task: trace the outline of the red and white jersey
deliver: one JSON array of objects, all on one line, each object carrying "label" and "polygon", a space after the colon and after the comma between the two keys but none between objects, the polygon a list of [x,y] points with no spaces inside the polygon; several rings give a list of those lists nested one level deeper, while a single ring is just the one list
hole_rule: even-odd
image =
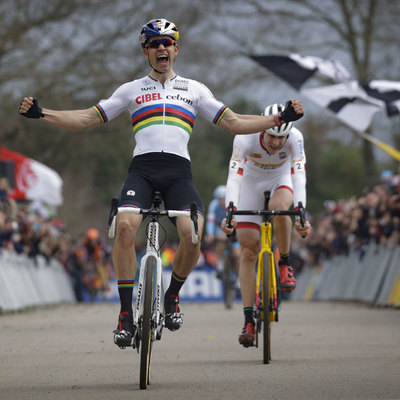
[{"label": "red and white jersey", "polygon": [[206,120],[218,125],[228,108],[222,103],[216,100],[210,90],[200,82],[175,75],[163,84],[149,76],[124,84],[115,91],[110,98],[100,101],[94,108],[101,118],[102,122],[106,122],[115,118],[125,110],[129,110],[132,120],[133,131],[136,143],[133,156],[154,152],[167,152],[190,159],[188,148],[188,144],[196,115],[200,113]]},{"label": "red and white jersey", "polygon": [[295,206],[300,201],[306,206],[306,176],[305,171],[306,155],[305,157],[303,134],[297,129],[292,127],[286,142],[279,151],[274,154],[269,154],[262,143],[262,133],[246,135],[236,135],[233,144],[233,152],[230,160],[229,173],[227,184],[226,205],[231,201],[240,209],[262,209],[264,204],[264,191],[271,191],[271,196],[276,189],[283,186],[293,191]]}]

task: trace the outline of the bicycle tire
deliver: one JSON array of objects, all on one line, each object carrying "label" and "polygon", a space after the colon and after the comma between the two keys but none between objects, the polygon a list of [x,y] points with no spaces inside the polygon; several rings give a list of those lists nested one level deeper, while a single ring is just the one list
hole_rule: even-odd
[{"label": "bicycle tire", "polygon": [[263,315],[262,319],[263,327],[263,364],[269,364],[271,357],[271,334],[270,311],[270,291],[269,254],[265,253],[263,256],[263,268],[262,291],[262,301]]},{"label": "bicycle tire", "polygon": [[228,254],[225,254],[224,259],[223,283],[224,300],[224,304],[226,309],[231,309],[233,305],[234,290],[233,285],[233,270],[232,272],[233,266],[233,262],[231,252],[231,250],[229,250]]},{"label": "bicycle tire", "polygon": [[141,334],[141,347],[140,370],[140,389],[146,389],[150,382],[151,359],[152,347],[152,323],[153,299],[154,277],[154,273],[155,261],[152,256],[147,258],[145,266],[145,288],[143,306],[143,316]]}]

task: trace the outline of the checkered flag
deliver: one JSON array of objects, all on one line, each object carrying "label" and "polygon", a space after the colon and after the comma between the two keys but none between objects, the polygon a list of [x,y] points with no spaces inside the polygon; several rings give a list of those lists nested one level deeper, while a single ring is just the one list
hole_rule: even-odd
[{"label": "checkered flag", "polygon": [[282,55],[277,55],[249,56],[255,61],[275,74],[296,89],[299,90],[307,80],[314,76],[318,76],[331,79],[335,82],[345,82],[351,79],[351,75],[343,65],[338,60],[330,61],[311,56],[303,56],[293,53],[292,54]]},{"label": "checkered flag", "polygon": [[[364,132],[370,125],[375,114],[380,111],[390,117],[400,113],[400,82],[383,80],[373,80],[362,84],[352,79],[350,74],[344,66],[338,61],[325,60],[317,57],[300,55],[294,53],[283,55],[274,55],[270,54],[258,56],[250,56],[250,58],[269,70],[316,103],[334,113],[336,117],[358,132]],[[336,84],[314,88],[305,88],[305,84],[314,77],[328,79]]]},{"label": "checkered flag", "polygon": [[305,89],[299,91],[321,106],[326,108],[335,113],[336,117],[356,131],[363,132],[370,126],[374,115],[378,112],[386,113],[389,117],[400,113],[400,82],[386,81],[372,81],[363,85],[359,84],[356,80],[351,82],[315,88]]}]

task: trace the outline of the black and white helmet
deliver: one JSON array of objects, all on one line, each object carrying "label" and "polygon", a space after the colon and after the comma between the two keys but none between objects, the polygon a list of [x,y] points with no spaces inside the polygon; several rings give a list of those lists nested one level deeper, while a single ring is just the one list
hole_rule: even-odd
[{"label": "black and white helmet", "polygon": [[[266,132],[274,136],[279,136],[279,137],[288,135],[290,131],[293,127],[293,122],[286,122],[288,123],[284,123],[280,126],[276,126],[272,128],[266,130]],[[262,115],[275,115],[281,112],[285,109],[284,105],[277,103],[276,103],[266,107]]]}]

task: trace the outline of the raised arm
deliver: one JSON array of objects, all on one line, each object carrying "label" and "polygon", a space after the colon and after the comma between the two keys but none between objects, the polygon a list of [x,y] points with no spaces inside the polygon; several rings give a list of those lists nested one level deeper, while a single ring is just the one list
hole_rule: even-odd
[{"label": "raised arm", "polygon": [[21,115],[28,118],[40,119],[53,125],[67,129],[71,129],[75,130],[86,129],[101,123],[101,120],[98,114],[94,108],[90,108],[82,110],[75,110],[61,111],[44,108],[42,110],[36,98],[31,97],[25,97],[22,101],[19,110]]},{"label": "raised arm", "polygon": [[230,110],[227,111],[218,125],[234,134],[250,134],[265,131],[265,130],[285,123],[290,121],[294,121],[302,117],[304,113],[301,101],[299,100],[291,100],[286,103],[285,110],[281,113],[274,115],[263,116],[238,114]]}]

